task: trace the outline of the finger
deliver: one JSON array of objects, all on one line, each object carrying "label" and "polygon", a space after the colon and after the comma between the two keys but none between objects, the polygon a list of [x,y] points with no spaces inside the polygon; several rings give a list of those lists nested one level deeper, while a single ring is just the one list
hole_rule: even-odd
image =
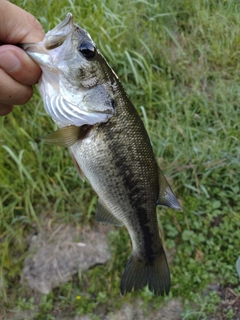
[{"label": "finger", "polygon": [[5,105],[24,104],[30,99],[33,93],[33,90],[31,86],[21,84],[12,78],[6,73],[2,70],[0,68],[0,104]]},{"label": "finger", "polygon": [[20,83],[26,85],[32,85],[38,82],[38,80],[41,74],[41,70],[39,66],[21,49],[15,46],[11,45],[4,45],[0,47],[0,68],[6,72],[10,76]]},{"label": "finger", "polygon": [[34,16],[24,10],[20,8],[8,1],[2,0],[0,2],[0,11],[5,13],[1,15],[0,24],[0,38],[3,42],[8,43],[15,43],[26,42],[24,43],[31,42],[37,42],[42,40],[44,36],[44,32],[40,24]]},{"label": "finger", "polygon": [[10,113],[13,109],[13,105],[8,105],[0,104],[0,116],[4,116]]}]

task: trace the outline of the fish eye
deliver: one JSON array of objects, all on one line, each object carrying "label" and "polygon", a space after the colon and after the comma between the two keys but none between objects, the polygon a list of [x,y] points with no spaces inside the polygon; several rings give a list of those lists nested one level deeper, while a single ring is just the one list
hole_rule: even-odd
[{"label": "fish eye", "polygon": [[83,42],[82,42],[78,48],[79,52],[87,59],[90,59],[95,57],[96,52],[96,48],[93,44],[93,43],[85,41]]}]

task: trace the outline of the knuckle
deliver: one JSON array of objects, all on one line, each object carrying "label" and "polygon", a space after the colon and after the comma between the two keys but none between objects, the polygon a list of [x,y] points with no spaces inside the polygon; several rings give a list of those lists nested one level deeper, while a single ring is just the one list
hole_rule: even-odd
[{"label": "knuckle", "polygon": [[8,114],[12,111],[13,107],[12,105],[8,105],[2,104],[0,102],[0,116],[4,116]]},{"label": "knuckle", "polygon": [[24,104],[29,101],[33,93],[33,89],[32,86],[25,85],[21,83],[18,82],[5,73],[0,69],[0,105],[5,107],[10,105],[17,104]]},{"label": "knuckle", "polygon": [[33,94],[33,90],[31,86],[24,86],[24,89],[22,90],[21,91],[17,96],[17,100],[19,100],[15,103],[20,104],[24,104],[28,102],[32,96]]}]

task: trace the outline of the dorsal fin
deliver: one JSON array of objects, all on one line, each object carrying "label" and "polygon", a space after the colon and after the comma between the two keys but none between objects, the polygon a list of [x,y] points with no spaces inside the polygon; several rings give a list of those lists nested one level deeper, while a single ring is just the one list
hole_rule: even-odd
[{"label": "dorsal fin", "polygon": [[64,147],[69,147],[73,145],[77,141],[85,138],[91,126],[86,125],[79,127],[72,125],[70,125],[57,130],[43,137],[40,139],[50,144],[59,145],[57,146]]},{"label": "dorsal fin", "polygon": [[117,226],[123,226],[124,224],[119,220],[112,215],[106,207],[103,201],[99,197],[97,210],[96,214],[95,219],[97,222],[101,222],[107,224],[111,224]]},{"label": "dorsal fin", "polygon": [[158,202],[157,204],[166,206],[173,209],[182,210],[182,208],[179,202],[173,192],[163,173],[160,168],[158,168],[159,182],[159,193]]}]

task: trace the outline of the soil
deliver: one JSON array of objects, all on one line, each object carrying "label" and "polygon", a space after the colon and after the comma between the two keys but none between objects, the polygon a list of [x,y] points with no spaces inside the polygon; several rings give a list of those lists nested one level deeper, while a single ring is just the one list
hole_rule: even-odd
[{"label": "soil", "polygon": [[240,296],[234,291],[235,287],[231,286],[222,287],[218,286],[217,290],[217,293],[221,299],[221,301],[218,306],[217,311],[214,315],[210,315],[207,319],[208,320],[240,320]]}]

